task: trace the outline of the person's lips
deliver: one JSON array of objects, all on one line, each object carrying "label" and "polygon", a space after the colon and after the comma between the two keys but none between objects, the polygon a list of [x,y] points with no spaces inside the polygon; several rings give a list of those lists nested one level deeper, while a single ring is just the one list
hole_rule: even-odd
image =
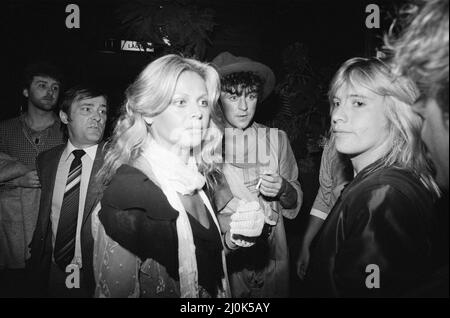
[{"label": "person's lips", "polygon": [[90,125],[92,126],[88,126],[88,129],[94,130],[101,131],[101,127],[97,125]]},{"label": "person's lips", "polygon": [[352,132],[340,129],[333,129],[333,133],[337,135],[351,134],[350,133]]},{"label": "person's lips", "polygon": [[193,132],[197,131],[201,131],[202,129],[201,128],[193,127],[189,127],[184,130],[189,131],[193,131]]}]

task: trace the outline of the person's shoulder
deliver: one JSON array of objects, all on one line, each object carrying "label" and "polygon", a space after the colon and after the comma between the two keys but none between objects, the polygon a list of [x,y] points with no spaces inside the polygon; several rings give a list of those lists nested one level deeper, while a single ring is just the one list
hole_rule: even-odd
[{"label": "person's shoulder", "polygon": [[424,184],[416,174],[412,170],[393,166],[392,167],[382,168],[375,172],[372,178],[371,182],[373,186],[381,186],[388,185],[393,188],[400,192],[429,192],[426,188]]},{"label": "person's shoulder", "polygon": [[0,121],[0,129],[3,130],[9,130],[20,126],[20,115],[19,117],[15,117],[8,119]]},{"label": "person's shoulder", "polygon": [[126,182],[130,181],[137,182],[141,182],[149,178],[140,170],[132,166],[127,164],[122,164],[117,170],[111,181],[111,184],[120,182],[124,181]]},{"label": "person's shoulder", "polygon": [[54,162],[56,162],[52,159],[57,158],[59,158],[63,152],[66,146],[66,144],[61,144],[49,149],[39,153],[36,159],[36,163],[38,168],[40,169],[44,169],[49,166],[50,166],[49,163]]},{"label": "person's shoulder", "polygon": [[[126,164],[119,167],[110,182],[106,189],[106,193],[118,194],[125,192],[136,192],[141,193],[144,186],[147,182],[148,178],[143,172],[136,168]],[[154,183],[150,182],[148,186],[152,187],[150,186]]]},{"label": "person's shoulder", "polygon": [[363,180],[355,187],[353,187],[352,196],[356,202],[379,202],[377,201],[394,202],[398,205],[410,206],[419,209],[431,209],[433,202],[433,194],[425,186],[418,176],[408,169],[401,168],[392,166],[394,167],[379,168]]},{"label": "person's shoulder", "polygon": [[47,160],[53,158],[57,155],[63,152],[67,144],[63,143],[65,144],[61,144],[49,149],[42,152],[37,156],[37,160],[45,163]]},{"label": "person's shoulder", "polygon": [[355,179],[341,195],[339,206],[345,218],[349,224],[363,223],[372,222],[372,224],[394,224],[398,228],[402,228],[415,229],[419,223],[428,228],[433,218],[433,196],[413,173],[405,169],[393,168],[382,168],[370,174],[362,180],[357,177]]},{"label": "person's shoulder", "polygon": [[164,219],[176,217],[177,214],[172,215],[166,210],[171,210],[170,206],[164,194],[161,189],[140,170],[127,164],[124,164],[118,168],[115,174],[106,188],[103,195],[102,203],[122,210],[132,208],[140,209],[146,211],[151,216],[155,218],[160,218]]}]

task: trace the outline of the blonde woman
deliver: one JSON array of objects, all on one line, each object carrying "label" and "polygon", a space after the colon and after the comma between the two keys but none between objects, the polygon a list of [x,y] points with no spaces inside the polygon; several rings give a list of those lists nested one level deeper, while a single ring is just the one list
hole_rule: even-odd
[{"label": "blonde woman", "polygon": [[417,283],[430,269],[431,264],[433,224],[432,205],[437,193],[436,185],[431,177],[428,163],[424,155],[424,147],[420,137],[421,120],[410,107],[417,97],[417,89],[411,81],[393,76],[389,66],[377,59],[352,58],[343,64],[332,81],[329,96],[332,109],[332,127],[337,151],[350,157],[355,176],[353,181],[347,185],[325,221],[310,263],[310,273],[308,277],[314,296],[331,297],[360,297],[399,296]]},{"label": "blonde woman", "polygon": [[[97,221],[92,224],[95,239],[94,264],[97,297],[229,297],[230,293],[225,264],[223,242],[213,208],[204,190],[208,188],[212,189],[220,180],[218,165],[221,159],[213,154],[220,142],[221,136],[211,118],[210,113],[220,94],[219,76],[213,67],[195,60],[173,55],[167,55],[156,60],[146,67],[126,92],[126,102],[105,157],[105,163],[99,174],[105,188]],[[244,225],[234,229],[239,232],[249,224],[243,219]],[[256,214],[248,213],[251,217]]]}]

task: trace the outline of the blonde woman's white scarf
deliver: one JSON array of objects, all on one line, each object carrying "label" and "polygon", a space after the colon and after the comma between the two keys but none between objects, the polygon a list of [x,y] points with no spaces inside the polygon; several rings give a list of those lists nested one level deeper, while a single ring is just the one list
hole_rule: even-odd
[{"label": "blonde woman's white scarf", "polygon": [[[142,157],[148,163],[138,161],[136,166],[144,172],[149,177],[153,175],[161,188],[171,206],[179,212],[176,224],[178,240],[178,252],[180,287],[180,294],[182,298],[195,298],[199,297],[198,279],[198,274],[194,243],[192,231],[186,211],[177,193],[184,195],[192,194],[198,191],[212,218],[220,234],[220,228],[210,203],[206,195],[202,189],[207,179],[199,172],[193,157],[187,165],[176,155],[161,146],[152,139],[146,143],[141,159]],[[225,256],[222,250],[222,264],[225,276],[222,280],[222,285],[218,292],[218,297],[230,297],[230,291],[226,269]]]}]

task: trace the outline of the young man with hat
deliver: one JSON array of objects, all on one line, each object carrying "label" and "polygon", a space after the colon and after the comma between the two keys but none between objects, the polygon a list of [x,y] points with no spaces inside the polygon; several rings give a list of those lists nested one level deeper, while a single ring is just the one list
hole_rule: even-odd
[{"label": "young man with hat", "polygon": [[275,86],[275,77],[271,69],[263,64],[244,57],[237,57],[228,52],[223,52],[212,61],[221,76],[221,96],[216,111],[225,131],[223,140],[224,160],[223,172],[229,185],[234,198],[219,215],[219,221],[224,232],[228,230],[232,213],[239,213],[239,203],[256,201],[263,208],[265,216],[265,224],[263,232],[256,240],[246,237],[233,235],[225,242],[232,251],[228,255],[228,270],[233,297],[287,297],[289,290],[289,257],[283,220],[283,216],[292,219],[296,217],[302,202],[302,193],[299,181],[297,164],[286,134],[282,131],[262,125],[253,121],[258,103],[267,98]]}]

